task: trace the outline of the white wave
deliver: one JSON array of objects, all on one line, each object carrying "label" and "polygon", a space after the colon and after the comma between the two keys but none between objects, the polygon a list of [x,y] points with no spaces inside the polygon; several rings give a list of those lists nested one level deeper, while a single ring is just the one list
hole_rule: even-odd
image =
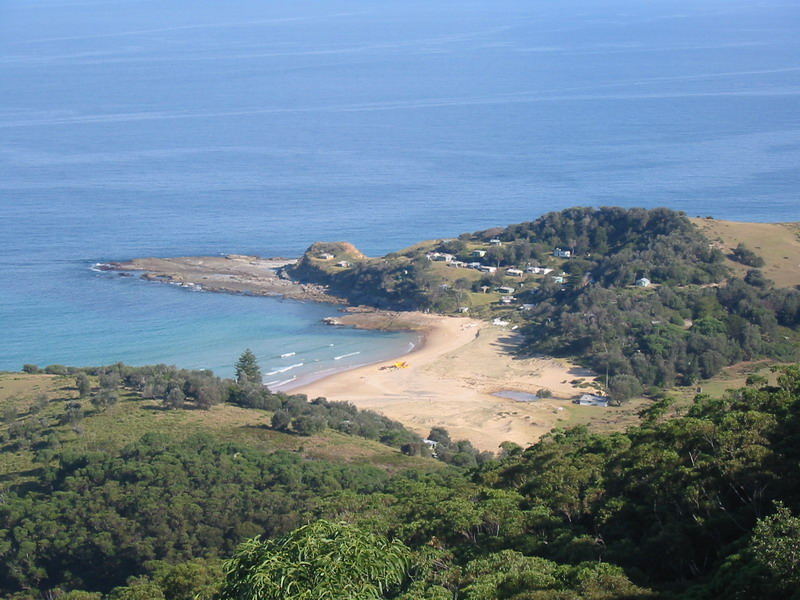
[{"label": "white wave", "polygon": [[274,370],[267,373],[267,376],[285,372],[295,368],[297,368],[304,365],[304,364],[305,363],[301,362],[289,366],[277,369]]},{"label": "white wave", "polygon": [[98,263],[94,263],[90,268],[91,271],[96,272],[105,272],[111,268],[111,265],[107,263],[103,263],[99,262]]},{"label": "white wave", "polygon": [[275,388],[285,385],[295,380],[297,376],[294,376],[290,378],[279,382],[275,384]]},{"label": "white wave", "polygon": [[362,353],[359,351],[341,355],[334,357],[334,360],[339,360],[348,357],[357,355]]},{"label": "white wave", "polygon": [[271,385],[279,383],[280,380],[275,380],[271,381],[264,383],[264,386],[271,386]]},{"label": "white wave", "polygon": [[280,355],[280,358],[286,358],[297,355],[296,354],[296,352],[289,352]]}]

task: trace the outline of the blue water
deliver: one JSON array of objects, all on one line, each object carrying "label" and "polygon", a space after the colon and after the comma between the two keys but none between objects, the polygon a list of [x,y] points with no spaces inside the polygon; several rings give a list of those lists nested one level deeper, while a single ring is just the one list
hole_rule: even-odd
[{"label": "blue water", "polygon": [[[254,348],[265,371],[296,363],[274,357],[293,351],[304,352],[304,365],[278,375],[300,374],[391,355],[408,346],[411,336],[325,329],[318,320],[336,311],[332,307],[275,300],[206,294],[90,272],[93,262],[142,256],[232,252],[297,256],[311,241],[347,239],[369,253],[384,253],[415,241],[524,220],[572,205],[667,206],[696,214],[743,220],[800,220],[800,3],[774,0],[628,0],[543,2],[530,0],[230,1],[166,0],[0,0],[0,369],[18,369],[23,362],[76,364],[165,362],[231,373],[231,365],[244,346]],[[334,355],[362,353],[333,362]]]}]

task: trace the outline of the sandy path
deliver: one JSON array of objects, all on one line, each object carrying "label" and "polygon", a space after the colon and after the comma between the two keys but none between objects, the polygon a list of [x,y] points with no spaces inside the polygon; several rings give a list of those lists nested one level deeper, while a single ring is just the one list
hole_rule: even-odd
[{"label": "sandy path", "polygon": [[[515,359],[510,352],[517,340],[507,331],[473,319],[416,314],[426,332],[424,347],[403,358],[411,365],[404,369],[385,369],[392,361],[367,366],[334,375],[292,390],[313,397],[323,396],[331,400],[349,401],[361,408],[374,410],[401,422],[424,437],[433,426],[446,426],[454,439],[468,439],[481,449],[495,450],[501,442],[508,440],[523,445],[532,443],[549,430],[564,413],[565,400],[584,391],[567,382],[581,377],[590,378],[591,374],[564,361],[540,358]],[[492,396],[492,392],[507,390],[534,392],[543,387],[549,388],[557,397],[532,403],[515,401]]]}]

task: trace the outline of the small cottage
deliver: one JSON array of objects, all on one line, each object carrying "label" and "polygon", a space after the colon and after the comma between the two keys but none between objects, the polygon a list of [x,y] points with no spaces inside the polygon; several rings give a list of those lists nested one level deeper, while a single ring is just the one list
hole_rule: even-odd
[{"label": "small cottage", "polygon": [[443,262],[449,263],[456,257],[451,254],[436,252],[427,254],[427,258],[432,261]]},{"label": "small cottage", "polygon": [[553,271],[553,269],[545,267],[539,266],[530,266],[526,268],[527,273],[540,274],[547,274]]},{"label": "small cottage", "polygon": [[584,406],[593,406],[608,407],[609,400],[607,397],[590,394],[583,394],[577,399],[573,401],[574,404],[578,404]]},{"label": "small cottage", "polygon": [[645,288],[650,286],[651,285],[651,281],[647,278],[646,277],[642,277],[636,281],[636,286]]}]

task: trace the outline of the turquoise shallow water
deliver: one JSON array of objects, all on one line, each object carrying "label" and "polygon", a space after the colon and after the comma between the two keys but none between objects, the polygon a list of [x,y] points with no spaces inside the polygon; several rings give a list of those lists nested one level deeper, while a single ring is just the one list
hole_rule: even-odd
[{"label": "turquoise shallow water", "polygon": [[293,365],[279,354],[305,351],[304,366],[274,374],[286,377],[390,355],[408,347],[412,336],[326,329],[318,321],[334,308],[278,300],[206,294],[93,273],[92,263],[140,256],[235,252],[295,256],[314,240],[351,240],[368,253],[385,253],[416,241],[525,220],[571,205],[667,206],[697,214],[744,220],[800,220],[800,39],[800,5],[779,1],[687,0],[544,3],[518,0],[483,2],[426,1],[212,2],[125,0],[3,0],[0,11],[0,369],[18,369],[24,362],[77,364],[165,362],[231,373],[231,364],[246,345],[254,348],[267,372]]}]

